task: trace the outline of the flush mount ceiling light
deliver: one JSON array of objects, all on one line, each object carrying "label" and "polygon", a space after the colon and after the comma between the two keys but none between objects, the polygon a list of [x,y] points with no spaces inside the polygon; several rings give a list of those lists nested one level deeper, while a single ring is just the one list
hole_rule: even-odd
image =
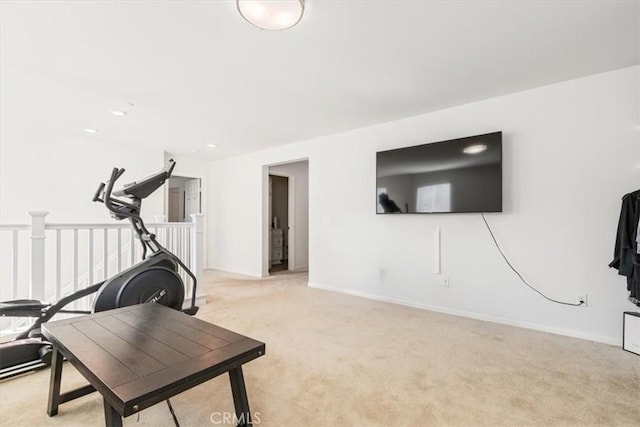
[{"label": "flush mount ceiling light", "polygon": [[110,112],[112,113],[110,114],[117,116],[126,116],[128,112],[119,110],[115,110]]},{"label": "flush mount ceiling light", "polygon": [[256,27],[267,30],[282,30],[290,28],[297,24],[302,18],[304,11],[304,0],[236,0],[238,11],[244,19]]},{"label": "flush mount ceiling light", "polygon": [[488,145],[484,144],[473,144],[475,145],[471,145],[464,148],[463,151],[466,154],[477,154],[482,152],[486,150]]},{"label": "flush mount ceiling light", "polygon": [[215,148],[218,146],[215,144],[207,144],[207,147],[211,148]]},{"label": "flush mount ceiling light", "polygon": [[93,134],[98,133],[98,129],[90,128],[85,128],[84,130],[85,132]]}]

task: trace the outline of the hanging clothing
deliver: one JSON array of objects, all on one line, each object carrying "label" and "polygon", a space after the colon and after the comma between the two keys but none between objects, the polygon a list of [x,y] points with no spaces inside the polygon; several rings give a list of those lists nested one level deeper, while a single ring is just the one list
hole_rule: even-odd
[{"label": "hanging clothing", "polygon": [[640,245],[638,242],[640,219],[640,189],[631,193],[626,194],[622,199],[622,206],[618,226],[614,251],[614,258],[609,267],[616,268],[620,275],[627,277],[627,289],[630,293],[629,299],[635,304],[640,306],[640,253],[637,251]]},{"label": "hanging clothing", "polygon": [[636,240],[637,246],[637,254],[640,254],[640,220],[638,221],[637,232]]}]

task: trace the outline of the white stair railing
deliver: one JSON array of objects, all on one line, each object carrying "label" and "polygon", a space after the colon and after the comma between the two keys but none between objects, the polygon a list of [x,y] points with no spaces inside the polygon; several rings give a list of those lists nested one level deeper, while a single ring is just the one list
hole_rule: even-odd
[{"label": "white stair railing", "polygon": [[[113,276],[141,260],[141,247],[129,223],[81,224],[46,223],[47,212],[29,212],[31,220],[29,225],[21,224],[0,224],[0,301],[16,299],[34,299],[53,302],[80,289]],[[192,222],[178,223],[159,222],[147,224],[147,228],[156,235],[157,241],[177,256],[193,272],[197,279],[202,278],[204,239],[203,233],[204,214],[192,214]],[[0,332],[4,333],[21,328],[27,323],[14,320],[1,319]],[[181,268],[179,272],[186,286],[186,296],[191,300],[192,280]],[[84,298],[74,303],[72,308],[78,310],[90,309],[92,302],[91,298]],[[204,304],[204,294],[198,291],[198,304]]]}]

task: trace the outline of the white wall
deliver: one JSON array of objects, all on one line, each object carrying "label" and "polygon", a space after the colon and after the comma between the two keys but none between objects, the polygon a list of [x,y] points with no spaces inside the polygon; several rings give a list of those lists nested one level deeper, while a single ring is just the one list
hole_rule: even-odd
[{"label": "white wall", "polygon": [[[102,204],[91,202],[99,183],[109,179],[113,167],[125,168],[126,172],[117,183],[122,184],[138,180],[163,168],[163,151],[137,147],[111,144],[88,134],[86,138],[78,137],[66,138],[41,134],[35,129],[23,129],[12,126],[11,122],[3,121],[0,139],[0,223],[28,223],[27,211],[34,210],[50,211],[46,221],[53,222],[112,222],[109,213]],[[161,190],[143,201],[142,215],[146,220],[163,213],[163,195]]]},{"label": "white wall", "polygon": [[[216,162],[212,166],[214,222],[209,234],[212,245],[210,264],[216,268],[259,276],[261,261],[261,206],[263,193],[261,168],[265,165],[300,158],[309,158],[309,280],[312,285],[336,290],[606,342],[620,344],[622,311],[637,308],[628,301],[624,279],[606,266],[611,260],[622,194],[640,187],[639,67],[632,67],[387,123]],[[574,302],[577,293],[588,293],[588,308],[567,307],[548,302],[523,285],[507,267],[494,246],[479,214],[399,215],[375,215],[375,151],[496,131],[503,130],[504,188],[504,212],[486,216],[510,260],[533,285],[552,298]],[[434,271],[434,229],[442,227],[442,269],[452,285],[446,289]]]},{"label": "white wall", "polygon": [[309,243],[309,212],[308,208],[309,204],[308,178],[309,164],[307,161],[302,161],[274,166],[270,168],[270,172],[277,173],[282,173],[294,177],[295,187],[295,224],[295,261],[294,270],[302,270],[308,267]]}]

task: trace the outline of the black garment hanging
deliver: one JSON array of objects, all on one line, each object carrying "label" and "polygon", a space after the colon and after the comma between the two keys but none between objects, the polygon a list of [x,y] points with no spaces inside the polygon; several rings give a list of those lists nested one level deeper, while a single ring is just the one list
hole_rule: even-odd
[{"label": "black garment hanging", "polygon": [[629,300],[640,307],[640,255],[638,252],[638,243],[636,239],[640,217],[640,189],[622,196],[622,206],[618,226],[614,251],[614,259],[608,266],[618,269],[620,275],[626,276],[627,280],[627,289],[630,293]]}]

